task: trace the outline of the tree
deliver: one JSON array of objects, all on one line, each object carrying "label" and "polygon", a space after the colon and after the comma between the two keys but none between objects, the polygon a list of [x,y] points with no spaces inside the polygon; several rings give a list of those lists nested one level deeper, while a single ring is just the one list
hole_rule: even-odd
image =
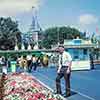
[{"label": "tree", "polygon": [[46,45],[46,48],[50,48],[52,44],[53,45],[59,44],[58,43],[58,41],[61,45],[62,44],[64,43],[64,39],[73,39],[77,37],[78,35],[79,38],[83,38],[84,37],[81,33],[80,35],[80,31],[74,28],[68,27],[70,26],[66,27],[65,26],[61,27],[55,27],[49,28],[44,31],[44,37],[45,37],[43,41],[45,47]]},{"label": "tree", "polygon": [[1,17],[0,20],[0,50],[6,50],[10,49],[8,50],[14,49],[14,48],[16,44],[17,42],[17,44],[21,43],[21,33],[18,28],[18,22],[14,22],[13,19],[12,21],[10,17],[6,18]]},{"label": "tree", "polygon": [[76,37],[83,38],[84,37],[78,29],[74,28],[72,28],[68,26],[69,27],[61,27],[61,29],[64,35],[64,39],[73,39],[78,38]]},{"label": "tree", "polygon": [[44,39],[41,43],[42,47],[43,49],[43,47],[47,49],[50,49],[51,47],[51,43],[48,39]]}]

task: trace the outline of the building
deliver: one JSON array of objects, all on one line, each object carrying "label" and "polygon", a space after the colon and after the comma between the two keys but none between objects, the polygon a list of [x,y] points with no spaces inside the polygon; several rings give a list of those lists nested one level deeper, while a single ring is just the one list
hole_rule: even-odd
[{"label": "building", "polygon": [[98,45],[97,44],[93,44],[90,40],[84,40],[77,38],[78,39],[68,40],[64,40],[64,44],[65,50],[66,48],[71,55],[73,59],[72,64],[72,70],[82,70],[89,69],[87,70],[91,69],[90,62],[90,56],[89,56],[91,52],[92,49],[93,51],[93,49],[98,47]]}]

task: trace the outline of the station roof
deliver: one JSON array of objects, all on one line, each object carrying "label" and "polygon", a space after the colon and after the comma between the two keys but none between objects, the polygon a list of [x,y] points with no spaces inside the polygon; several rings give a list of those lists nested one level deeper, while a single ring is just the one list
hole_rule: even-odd
[{"label": "station roof", "polygon": [[86,45],[64,45],[65,48],[98,48],[98,45],[96,45],[90,44],[92,45],[88,44]]},{"label": "station roof", "polygon": [[99,44],[95,44],[90,41],[92,40],[88,40],[78,39],[74,39],[72,40],[64,40],[64,47],[67,48],[100,48]]}]

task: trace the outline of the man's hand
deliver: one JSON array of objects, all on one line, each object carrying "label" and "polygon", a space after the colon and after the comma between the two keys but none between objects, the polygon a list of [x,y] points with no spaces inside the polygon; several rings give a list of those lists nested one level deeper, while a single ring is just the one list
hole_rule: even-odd
[{"label": "man's hand", "polygon": [[60,72],[59,68],[57,71],[58,75]]},{"label": "man's hand", "polygon": [[68,66],[67,73],[68,75],[71,71],[71,70]]},{"label": "man's hand", "polygon": [[57,73],[60,73],[61,67],[61,65],[60,65],[57,71]]}]

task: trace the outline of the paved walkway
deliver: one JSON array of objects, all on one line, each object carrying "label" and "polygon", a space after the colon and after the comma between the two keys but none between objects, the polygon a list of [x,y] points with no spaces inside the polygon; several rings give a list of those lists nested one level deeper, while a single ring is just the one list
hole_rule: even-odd
[{"label": "paved walkway", "polygon": [[[100,81],[100,65],[96,65],[94,70],[86,71],[73,71],[71,77],[71,87],[72,93],[70,94],[72,94],[69,98],[68,96],[68,100],[100,100],[100,91],[99,87]],[[55,83],[56,73],[56,69],[54,68],[38,68],[37,71],[33,72],[32,74],[45,84],[49,86],[51,89],[55,90]],[[64,79],[62,79],[62,90],[64,94]]]}]

